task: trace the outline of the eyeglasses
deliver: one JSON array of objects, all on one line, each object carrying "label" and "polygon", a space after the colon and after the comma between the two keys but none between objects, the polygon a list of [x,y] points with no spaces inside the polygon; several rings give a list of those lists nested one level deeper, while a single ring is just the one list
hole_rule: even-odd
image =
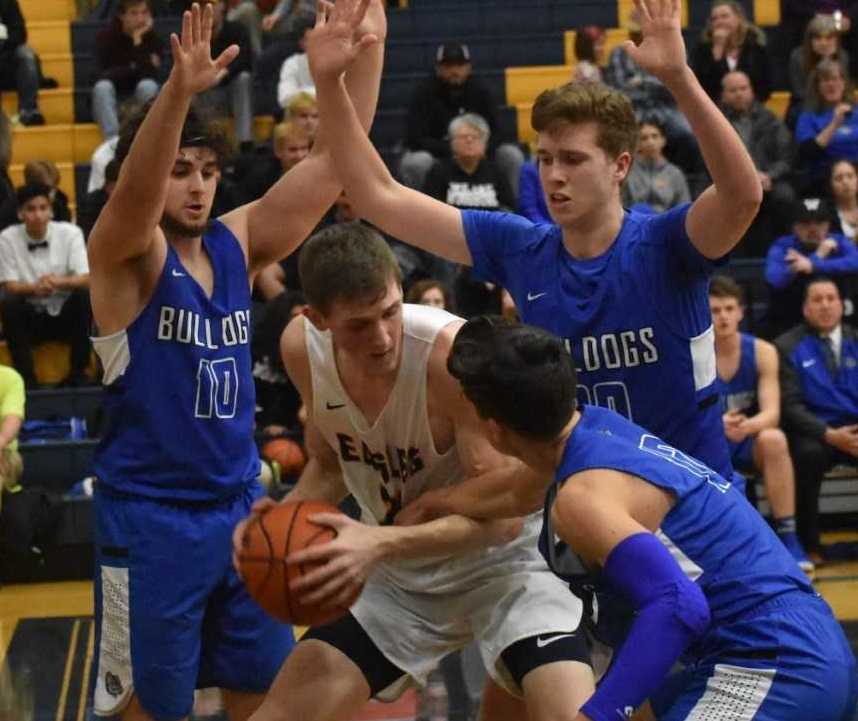
[{"label": "eyeglasses", "polygon": [[479,134],[475,133],[458,133],[460,134],[453,135],[452,139],[456,140],[469,141],[481,141],[483,137]]}]

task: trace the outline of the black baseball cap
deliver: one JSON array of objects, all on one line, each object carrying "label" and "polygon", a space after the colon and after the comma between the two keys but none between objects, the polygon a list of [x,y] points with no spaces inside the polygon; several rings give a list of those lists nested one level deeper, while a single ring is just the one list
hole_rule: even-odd
[{"label": "black baseball cap", "polygon": [[831,220],[831,213],[829,205],[826,199],[818,197],[806,197],[796,202],[793,212],[793,222],[818,222]]},{"label": "black baseball cap", "polygon": [[458,64],[471,63],[471,58],[468,46],[460,43],[446,43],[439,46],[436,53],[436,63],[440,64],[445,63]]}]

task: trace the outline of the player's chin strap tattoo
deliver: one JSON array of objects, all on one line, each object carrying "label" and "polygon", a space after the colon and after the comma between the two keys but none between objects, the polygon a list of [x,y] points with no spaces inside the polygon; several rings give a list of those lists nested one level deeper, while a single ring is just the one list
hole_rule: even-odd
[{"label": "player's chin strap tattoo", "polygon": [[706,631],[710,621],[710,612],[706,598],[698,585],[688,579],[662,543],[652,533],[639,533],[626,538],[612,550],[604,566],[604,579],[637,608],[637,615],[628,636],[616,656],[610,669],[591,698],[582,706],[581,711],[594,721],[616,721],[624,716],[627,709],[639,707],[660,685],[682,653]]}]

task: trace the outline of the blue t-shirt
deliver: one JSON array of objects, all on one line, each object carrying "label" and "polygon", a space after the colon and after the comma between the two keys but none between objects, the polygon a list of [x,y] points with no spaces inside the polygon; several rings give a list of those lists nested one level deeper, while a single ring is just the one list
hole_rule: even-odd
[{"label": "blue t-shirt", "polygon": [[251,300],[246,261],[238,240],[226,226],[216,220],[201,239],[214,271],[213,297],[209,298],[169,245],[166,261],[151,300],[126,330],[105,339],[124,359],[106,389],[107,431],[96,452],[95,469],[101,485],[123,493],[157,498],[213,502],[236,494],[259,475],[259,460],[253,437],[255,394],[250,356]]},{"label": "blue t-shirt", "polygon": [[[794,591],[816,594],[790,554],[765,521],[734,486],[701,462],[672,447],[656,436],[610,411],[594,407],[584,407],[579,421],[568,440],[555,476],[555,484],[561,485],[572,475],[590,469],[612,469],[630,474],[667,491],[675,498],[675,504],[665,516],[656,535],[690,579],[698,584],[706,597],[713,619],[712,627],[753,612],[754,608],[782,594]],[[539,545],[551,566],[552,561],[547,549],[554,541],[549,525],[545,523]],[[591,581],[598,593],[604,581],[594,572]],[[705,636],[690,653],[705,647],[708,641]]]},{"label": "blue t-shirt", "polygon": [[708,285],[715,264],[700,254],[691,243],[684,228],[688,204],[654,216],[627,212],[620,232],[612,246],[598,258],[575,260],[563,245],[560,227],[534,224],[520,216],[464,210],[463,222],[476,276],[505,287],[512,296],[524,322],[542,327],[564,339],[577,364],[580,403],[607,407],[648,428],[682,450],[701,459],[724,476],[731,477],[732,467],[721,420]]}]

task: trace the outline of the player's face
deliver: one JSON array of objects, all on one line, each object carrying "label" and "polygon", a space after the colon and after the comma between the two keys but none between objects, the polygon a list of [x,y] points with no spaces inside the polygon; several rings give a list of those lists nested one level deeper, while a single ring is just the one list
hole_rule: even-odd
[{"label": "player's face", "polygon": [[24,223],[27,234],[32,238],[36,239],[40,239],[44,237],[47,231],[48,224],[53,215],[51,203],[47,197],[43,196],[38,196],[31,199],[22,206],[18,212],[19,219]]},{"label": "player's face", "polygon": [[200,147],[180,148],[168,181],[167,198],[161,224],[166,233],[182,237],[196,237],[202,234],[208,222],[220,173],[215,153],[210,148]]},{"label": "player's face", "polygon": [[632,156],[626,151],[617,158],[612,158],[597,144],[598,128],[594,122],[578,124],[562,123],[538,135],[537,154],[541,182],[551,217],[561,226],[573,224],[584,218],[593,217],[619,201],[619,188],[629,169]]},{"label": "player's face", "polygon": [[738,299],[731,297],[722,297],[710,296],[709,300],[712,317],[714,331],[717,338],[724,338],[733,336],[738,330],[739,325],[743,317],[743,311]]},{"label": "player's face", "polygon": [[811,285],[807,292],[803,307],[803,314],[808,324],[819,332],[826,333],[830,332],[841,322],[843,314],[843,305],[837,287],[832,282],[819,282]]},{"label": "player's face", "polygon": [[391,279],[383,296],[369,302],[353,301],[336,301],[324,320],[331,333],[338,350],[342,352],[368,375],[382,375],[395,372],[399,364],[402,334],[402,291],[399,283]]},{"label": "player's face", "polygon": [[841,161],[834,164],[832,168],[831,181],[831,186],[834,197],[838,199],[849,200],[854,199],[858,193],[858,173],[851,162]]}]

